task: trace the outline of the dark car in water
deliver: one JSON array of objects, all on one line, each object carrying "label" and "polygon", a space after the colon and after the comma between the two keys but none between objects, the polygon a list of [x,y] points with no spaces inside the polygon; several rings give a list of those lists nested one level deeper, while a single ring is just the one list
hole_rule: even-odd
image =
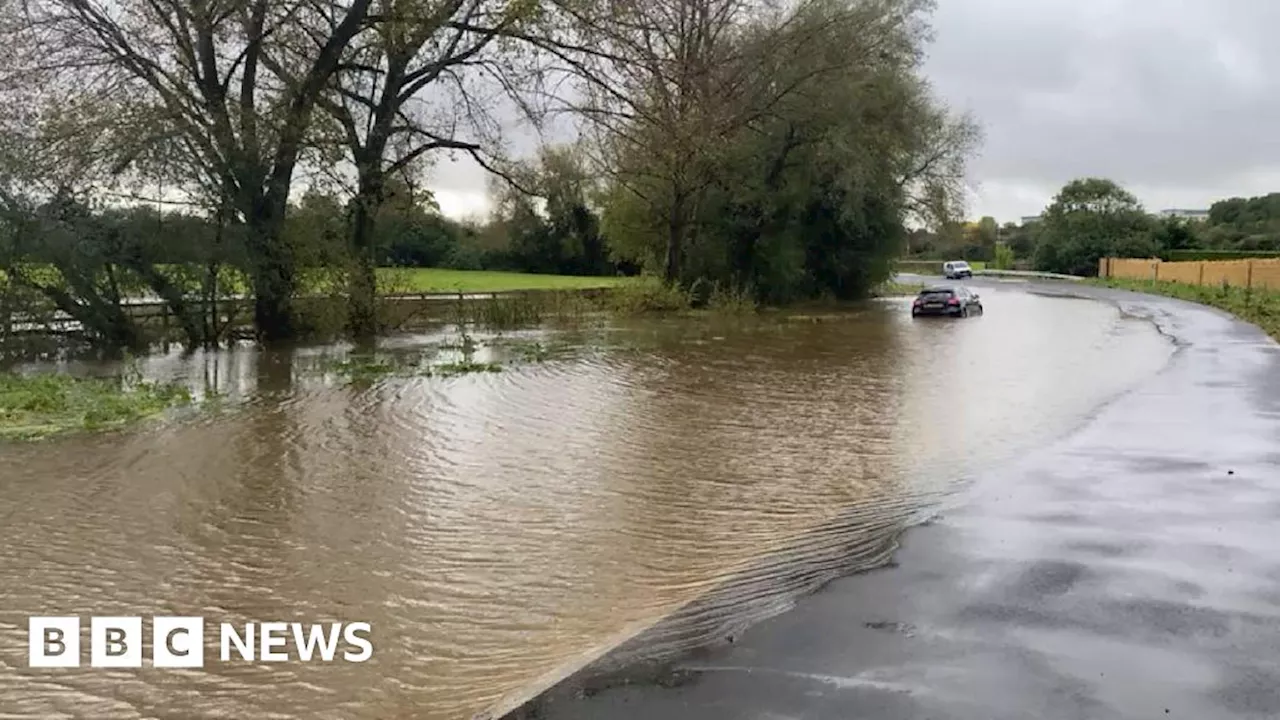
[{"label": "dark car in water", "polygon": [[973,313],[982,314],[983,308],[979,296],[963,285],[943,285],[924,288],[912,303],[912,316],[932,315],[960,317],[967,317]]}]

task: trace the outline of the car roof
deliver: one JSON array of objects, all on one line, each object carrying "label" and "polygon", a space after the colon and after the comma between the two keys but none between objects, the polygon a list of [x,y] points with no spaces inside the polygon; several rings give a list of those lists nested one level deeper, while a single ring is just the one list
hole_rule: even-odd
[{"label": "car roof", "polygon": [[921,294],[927,293],[944,292],[954,292],[956,288],[950,285],[934,285],[926,287],[921,290]]}]

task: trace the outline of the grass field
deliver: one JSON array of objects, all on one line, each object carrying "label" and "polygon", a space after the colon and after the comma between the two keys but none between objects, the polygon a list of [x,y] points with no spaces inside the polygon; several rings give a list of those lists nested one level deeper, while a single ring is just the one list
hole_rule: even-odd
[{"label": "grass field", "polygon": [[[551,275],[496,271],[474,271],[437,268],[380,268],[377,274],[381,293],[416,293],[453,292],[476,293],[533,290],[572,290],[616,287],[636,280],[631,278]],[[247,292],[248,281],[240,272],[225,267],[220,283],[224,291],[237,294]],[[188,286],[193,292],[197,292],[203,275],[199,269],[189,269],[185,275],[175,268],[170,268],[167,274]],[[298,273],[303,293],[319,291],[325,284],[319,274],[304,269]],[[57,283],[59,276],[52,267],[33,267],[28,270],[38,282]],[[0,284],[6,279],[0,270]]]},{"label": "grass field", "polygon": [[433,268],[382,268],[380,272],[380,284],[389,292],[494,292],[536,290],[568,290],[606,288],[615,287],[634,280],[630,278],[550,275],[494,271],[474,271]]}]

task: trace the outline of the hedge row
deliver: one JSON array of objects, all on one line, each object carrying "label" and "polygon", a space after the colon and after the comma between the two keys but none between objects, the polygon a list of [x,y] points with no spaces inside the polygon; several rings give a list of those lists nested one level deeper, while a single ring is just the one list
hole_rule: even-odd
[{"label": "hedge row", "polygon": [[1224,260],[1234,260],[1256,258],[1273,258],[1280,257],[1280,251],[1214,250],[1193,249],[1189,250],[1168,250],[1161,259],[1168,261],[1201,261]]}]

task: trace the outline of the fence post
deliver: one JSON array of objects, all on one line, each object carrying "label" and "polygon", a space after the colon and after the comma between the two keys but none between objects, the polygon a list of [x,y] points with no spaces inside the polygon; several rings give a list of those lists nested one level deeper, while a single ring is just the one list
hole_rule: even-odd
[{"label": "fence post", "polygon": [[1203,261],[1199,263],[1199,275],[1198,279],[1197,286],[1203,286],[1203,281],[1205,265]]},{"label": "fence post", "polygon": [[1152,279],[1153,285],[1159,282],[1159,269],[1160,261],[1157,259],[1152,262],[1153,271],[1153,275]]},{"label": "fence post", "polygon": [[166,355],[169,351],[170,319],[169,307],[167,302],[161,303],[162,321],[162,348]]},{"label": "fence post", "polygon": [[1254,262],[1253,260],[1247,260],[1247,272],[1246,289],[1251,290],[1252,286],[1252,278]]}]

